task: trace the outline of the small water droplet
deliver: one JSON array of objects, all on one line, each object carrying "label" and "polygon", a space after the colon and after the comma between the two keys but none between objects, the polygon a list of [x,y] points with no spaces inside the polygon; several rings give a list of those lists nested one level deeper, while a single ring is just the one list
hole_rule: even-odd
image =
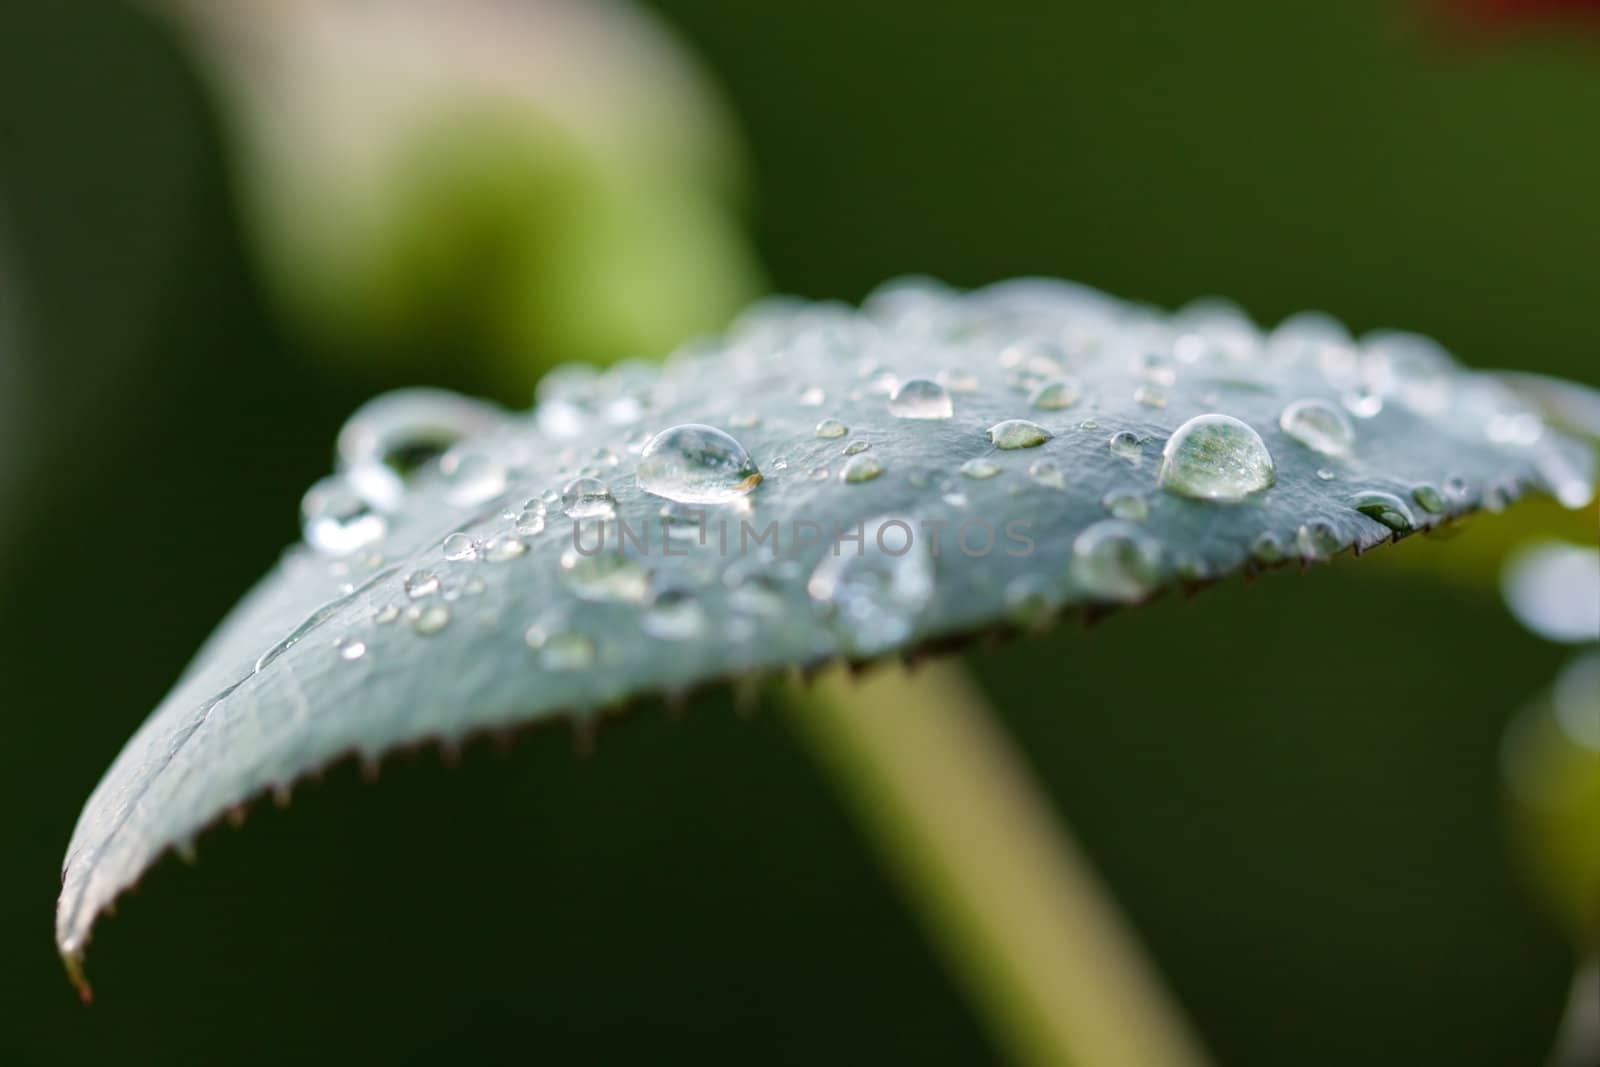
[{"label": "small water droplet", "polygon": [[1047,487],[1060,490],[1065,488],[1066,482],[1065,475],[1059,466],[1053,461],[1046,459],[1040,459],[1033,462],[1028,469],[1029,476],[1036,482]]},{"label": "small water droplet", "polygon": [[818,438],[833,439],[843,437],[848,431],[848,427],[841,421],[835,418],[826,418],[817,423],[815,433]]},{"label": "small water droplet", "polygon": [[762,480],[762,475],[747,450],[735,438],[719,429],[701,424],[684,424],[665,430],[653,437],[643,450],[637,469],[638,485],[647,492],[683,503],[717,504],[730,502],[746,495]]},{"label": "small water droplet", "polygon": [[597,518],[609,518],[615,514],[615,500],[608,486],[597,478],[584,476],[577,478],[568,483],[562,492],[561,499],[563,513],[572,519]]},{"label": "small water droplet", "polygon": [[360,639],[352,637],[346,637],[338,642],[337,647],[338,653],[342,660],[351,661],[358,660],[364,656],[367,650],[367,645]]},{"label": "small water droplet", "polygon": [[505,562],[519,557],[525,554],[527,550],[527,544],[517,537],[504,536],[491,539],[483,548],[483,558],[490,562]]},{"label": "small water droplet", "polygon": [[819,387],[809,387],[801,390],[797,395],[797,400],[800,405],[808,407],[817,407],[822,405],[826,398],[825,392]]},{"label": "small water droplet", "polygon": [[1071,406],[1081,398],[1082,388],[1076,379],[1068,378],[1058,378],[1044,383],[1037,387],[1030,396],[1030,403],[1033,407],[1043,410],[1060,410]]},{"label": "small water droplet", "polygon": [[1297,531],[1296,543],[1302,558],[1311,561],[1327,560],[1342,550],[1345,546],[1344,542],[1333,526],[1325,521],[1317,520],[1301,525]]},{"label": "small water droplet", "polygon": [[1320,468],[1315,472],[1317,479],[1325,481],[1330,481],[1336,479],[1336,473],[1332,470],[1328,468]]},{"label": "small water droplet", "polygon": [[392,623],[400,616],[400,609],[398,605],[390,603],[384,606],[374,613],[373,618],[374,622],[381,625]]},{"label": "small water droplet", "polygon": [[1444,487],[1446,494],[1453,500],[1459,503],[1466,502],[1471,498],[1472,492],[1469,483],[1463,478],[1459,476],[1452,476],[1447,478]]},{"label": "small water droplet", "polygon": [[455,532],[446,537],[442,546],[443,555],[445,559],[454,562],[472,561],[479,557],[479,546],[477,541],[468,534],[461,532]]},{"label": "small water droplet", "polygon": [[1341,395],[1341,403],[1346,410],[1359,418],[1370,419],[1380,414],[1383,408],[1383,399],[1381,395],[1363,390],[1352,390]]},{"label": "small water droplet", "polygon": [[578,633],[560,632],[551,635],[542,627],[535,625],[529,627],[524,634],[524,641],[529,648],[539,653],[541,664],[545,669],[561,672],[585,669],[592,665],[596,657],[595,644],[587,637]]},{"label": "small water droplet", "polygon": [[859,654],[874,654],[900,644],[912,635],[918,618],[934,593],[934,563],[924,539],[917,537],[913,520],[884,516],[862,523],[862,542],[841,542],[835,545],[839,554],[826,553],[807,581],[807,592],[817,604],[832,615],[847,650]]},{"label": "small water droplet", "polygon": [[1272,565],[1280,563],[1285,559],[1286,554],[1282,541],[1274,532],[1264,532],[1253,541],[1250,552],[1251,558],[1256,562],[1267,565]]},{"label": "small water droplet", "polygon": [[1148,516],[1148,506],[1143,496],[1133,490],[1111,490],[1102,498],[1102,504],[1109,513],[1117,518],[1137,522],[1144,521]]},{"label": "small water droplet", "polygon": [[843,455],[855,455],[866,451],[871,447],[869,442],[857,439],[847,444],[843,450]]},{"label": "small water droplet", "polygon": [[1136,401],[1143,406],[1160,409],[1167,407],[1168,399],[1165,390],[1154,386],[1145,385],[1137,388],[1134,395]]},{"label": "small water droplet", "polygon": [[982,480],[991,478],[1001,473],[1000,467],[991,461],[983,457],[975,457],[964,462],[959,469],[962,475],[975,480]]},{"label": "small water droplet", "polygon": [[1431,514],[1441,514],[1447,510],[1447,505],[1443,495],[1435,486],[1428,484],[1419,484],[1412,489],[1412,499],[1425,511]]},{"label": "small water droplet", "polygon": [[1108,439],[1108,445],[1111,452],[1121,458],[1135,462],[1139,461],[1143,453],[1143,445],[1138,435],[1130,431],[1123,430],[1115,433]]},{"label": "small water droplet", "polygon": [[1329,403],[1316,399],[1302,399],[1293,402],[1283,409],[1279,421],[1281,429],[1290,437],[1316,452],[1327,455],[1343,456],[1349,453],[1354,441],[1354,431],[1345,414]]},{"label": "small water droplet", "polygon": [[1011,419],[997,423],[989,428],[987,432],[992,443],[998,448],[1004,450],[1012,450],[1036,447],[1051,439],[1053,435],[1043,427],[1031,421],[1020,419]]},{"label": "small water droplet", "polygon": [[675,641],[693,640],[703,633],[706,625],[705,614],[699,600],[691,591],[668,589],[655,594],[641,619],[641,627],[649,634],[662,640]]},{"label": "small water droplet", "polygon": [[386,520],[372,510],[341,476],[331,476],[318,481],[306,492],[301,503],[303,537],[317,552],[330,556],[339,556],[351,553],[382,538],[387,530]]},{"label": "small water droplet", "polygon": [[1048,578],[1037,574],[1025,574],[1012,579],[1004,590],[1004,608],[1007,619],[1016,626],[1032,631],[1042,630],[1054,621],[1062,602],[1062,594]]},{"label": "small water droplet", "polygon": [[900,384],[889,399],[888,406],[890,413],[898,418],[928,420],[948,419],[953,413],[953,405],[949,392],[936,382],[926,379],[910,379]]},{"label": "small water droplet", "polygon": [[1109,519],[1093,524],[1078,535],[1073,544],[1071,570],[1074,580],[1091,594],[1102,599],[1127,602],[1143,599],[1155,590],[1159,581],[1162,550],[1160,543],[1138,527],[1122,520]]},{"label": "small water droplet", "polygon": [[605,551],[584,554],[571,547],[564,551],[560,559],[564,583],[581,599],[595,601],[643,602],[647,593],[648,575],[641,565],[621,553]]},{"label": "small water droplet", "polygon": [[536,535],[544,531],[546,524],[546,511],[543,505],[536,501],[530,501],[517,515],[514,521],[514,527],[518,533],[526,535]]},{"label": "small water droplet", "polygon": [[975,376],[965,371],[953,369],[939,371],[935,380],[951,393],[966,394],[976,393],[980,384]]},{"label": "small water droplet", "polygon": [[1409,508],[1399,497],[1383,491],[1371,490],[1359,494],[1351,499],[1351,507],[1382,524],[1398,534],[1408,534],[1415,529],[1415,519]]},{"label": "small water droplet", "polygon": [[1077,429],[1086,432],[1092,432],[1097,430],[1101,427],[1096,419],[1085,419],[1078,423]]},{"label": "small water droplet", "polygon": [[440,581],[436,574],[429,572],[414,572],[405,579],[403,585],[406,595],[411,599],[419,599],[437,594],[440,588]]},{"label": "small water droplet", "polygon": [[1273,485],[1276,477],[1275,466],[1262,438],[1247,424],[1233,417],[1219,414],[1206,414],[1187,420],[1168,440],[1163,450],[1163,459],[1158,475],[1158,484],[1167,491],[1188,497],[1226,503],[1238,502]]},{"label": "small water droplet", "polygon": [[451,618],[449,608],[443,604],[433,603],[434,604],[412,606],[406,614],[414,632],[424,636],[435,634],[447,626]]},{"label": "small water droplet", "polygon": [[870,481],[880,476],[884,469],[881,463],[874,457],[868,454],[862,454],[850,458],[841,470],[840,479],[847,483],[862,483]]}]

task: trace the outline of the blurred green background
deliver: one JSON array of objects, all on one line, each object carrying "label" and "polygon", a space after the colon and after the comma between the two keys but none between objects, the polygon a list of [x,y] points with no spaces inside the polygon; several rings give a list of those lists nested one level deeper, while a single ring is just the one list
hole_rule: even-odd
[{"label": "blurred green background", "polygon": [[[527,403],[470,345],[441,342],[416,363],[333,360],[283,327],[248,253],[216,106],[171,32],[144,12],[102,0],[0,5],[0,723],[0,1060],[12,1063],[430,1060],[457,1055],[650,1063],[989,1062],[994,1052],[780,715],[740,719],[724,701],[696,705],[680,723],[649,706],[604,736],[591,759],[548,730],[499,755],[481,745],[454,771],[427,756],[393,762],[373,788],[347,767],[201,842],[199,866],[164,863],[98,932],[89,963],[99,1002],[85,1010],[64,981],[49,937],[60,859],[81,801],[223,612],[297,534],[299,494],[323,471],[341,418],[374,391],[420,380]],[[775,289],[854,300],[889,275],[922,271],[964,286],[1031,272],[1069,277],[1164,305],[1222,292],[1264,321],[1316,305],[1360,329],[1393,324],[1432,333],[1468,361],[1597,380],[1596,249],[1600,239],[1600,40],[1568,33],[1466,34],[1403,3],[1017,3],[660,0],[659,8],[720,83],[749,147],[755,245]],[[1523,892],[1504,837],[1495,771],[1500,727],[1565,656],[1517,628],[1484,578],[1361,563],[1242,584],[969,658],[1223,1064],[1536,1064],[1551,1039],[1571,972],[1564,941]],[[1463,560],[1532,514],[1489,519],[1453,542],[1419,546]]]}]

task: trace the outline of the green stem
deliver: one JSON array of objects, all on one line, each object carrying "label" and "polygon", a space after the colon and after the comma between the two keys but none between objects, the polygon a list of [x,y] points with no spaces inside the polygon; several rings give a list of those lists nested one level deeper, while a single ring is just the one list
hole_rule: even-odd
[{"label": "green stem", "polygon": [[1018,1063],[1044,1067],[1155,1067],[1204,1063],[1204,1058],[1177,1009],[1077,847],[1052,818],[1024,763],[957,665],[929,664],[913,674],[885,669],[858,681],[841,670],[831,671],[809,690],[792,692],[793,717],[839,784],[996,1038]]}]

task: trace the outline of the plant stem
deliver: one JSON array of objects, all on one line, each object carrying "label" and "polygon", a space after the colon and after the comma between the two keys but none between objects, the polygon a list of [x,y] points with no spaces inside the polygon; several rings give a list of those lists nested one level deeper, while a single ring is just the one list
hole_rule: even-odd
[{"label": "plant stem", "polygon": [[930,663],[913,674],[887,668],[858,681],[841,669],[830,670],[811,689],[792,691],[793,717],[855,810],[996,1038],[1018,1063],[1042,1067],[1161,1067],[1205,1062],[1187,1026],[1077,847],[1054,821],[1021,756],[995,725],[982,698],[956,664]]}]

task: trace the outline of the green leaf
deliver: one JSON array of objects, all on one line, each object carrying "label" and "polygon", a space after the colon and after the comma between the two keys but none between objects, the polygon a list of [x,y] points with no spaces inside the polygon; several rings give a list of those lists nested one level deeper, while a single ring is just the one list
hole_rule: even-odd
[{"label": "green leaf", "polygon": [[[557,371],[531,414],[514,416],[447,394],[416,392],[383,397],[356,414],[341,436],[342,473],[307,496],[310,535],[325,551],[297,545],[224,622],[172,693],[133,737],[86,804],[66,857],[57,924],[58,947],[75,965],[97,916],[166,849],[183,846],[220,815],[352,752],[371,760],[399,746],[570,716],[582,721],[641,696],[844,659],[863,660],[1045,622],[1064,610],[1138,602],[1173,586],[1372,546],[1543,487],[1575,505],[1590,495],[1592,452],[1558,435],[1491,377],[1466,373],[1426,338],[1387,332],[1355,342],[1325,315],[1297,316],[1265,335],[1231,306],[1206,303],[1170,315],[1064,283],[1020,280],[964,295],[916,281],[885,287],[861,311],[775,300],[748,314],[723,341],[682,350],[666,364]],[[443,457],[414,466],[422,454],[448,444]],[[620,525],[636,539],[616,548]]]}]

